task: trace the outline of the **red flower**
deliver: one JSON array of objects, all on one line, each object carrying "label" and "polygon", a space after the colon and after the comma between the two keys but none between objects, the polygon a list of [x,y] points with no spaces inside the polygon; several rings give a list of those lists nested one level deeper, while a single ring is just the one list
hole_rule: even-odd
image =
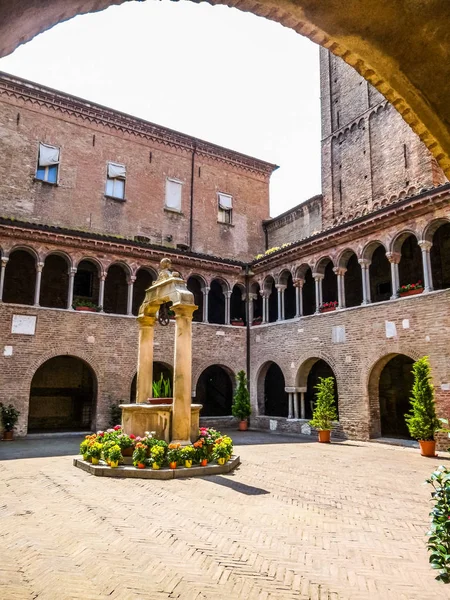
[{"label": "red flower", "polygon": [[114,428],[115,431],[117,431],[121,429],[122,428],[121,425],[116,425]]},{"label": "red flower", "polygon": [[136,436],[132,434],[129,435],[130,439],[136,439]]}]

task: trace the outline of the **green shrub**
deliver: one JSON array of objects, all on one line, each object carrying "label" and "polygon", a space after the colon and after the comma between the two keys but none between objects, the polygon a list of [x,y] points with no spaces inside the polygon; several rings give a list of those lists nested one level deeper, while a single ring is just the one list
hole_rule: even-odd
[{"label": "green shrub", "polygon": [[431,500],[433,503],[433,508],[430,514],[431,518],[431,524],[427,546],[430,553],[429,560],[433,569],[438,570],[437,580],[447,584],[450,583],[450,477],[450,471],[441,465],[431,476],[427,481],[434,488],[431,494]]},{"label": "green shrub", "polygon": [[233,416],[241,420],[247,420],[251,413],[251,406],[247,380],[245,372],[242,370],[238,372],[236,377],[237,385],[233,400],[232,411]]},{"label": "green shrub", "polygon": [[405,415],[406,422],[410,435],[417,440],[430,441],[434,440],[435,433],[441,428],[441,424],[436,415],[434,396],[434,388],[431,379],[431,370],[428,357],[426,356],[416,361],[413,365],[414,383],[410,400],[411,408],[409,413]]},{"label": "green shrub", "polygon": [[314,388],[317,389],[316,400],[313,413],[313,417],[309,424],[318,430],[332,430],[332,421],[336,421],[338,417],[335,405],[334,392],[334,381],[333,377],[324,378],[320,377],[319,382]]}]

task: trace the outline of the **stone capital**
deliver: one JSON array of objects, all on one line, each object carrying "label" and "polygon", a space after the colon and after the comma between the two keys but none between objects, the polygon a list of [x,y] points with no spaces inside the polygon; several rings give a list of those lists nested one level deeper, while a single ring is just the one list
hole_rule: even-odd
[{"label": "stone capital", "polygon": [[156,320],[156,315],[154,316],[149,316],[146,315],[142,316],[136,317],[140,328],[150,327],[154,327]]},{"label": "stone capital", "polygon": [[335,267],[334,266],[333,271],[337,276],[344,276],[347,271],[348,270],[344,267]]},{"label": "stone capital", "polygon": [[305,282],[305,280],[301,278],[296,278],[298,279],[294,279],[293,282],[294,287],[302,288]]},{"label": "stone capital", "polygon": [[399,263],[401,259],[401,254],[396,252],[388,252],[387,251],[386,256],[391,264],[399,264]]},{"label": "stone capital", "polygon": [[42,272],[44,265],[44,263],[42,262],[38,262],[36,266],[37,272]]},{"label": "stone capital", "polygon": [[1,260],[1,265],[2,267],[6,267],[7,263],[8,263],[9,259],[8,257],[2,257]]},{"label": "stone capital", "polygon": [[208,286],[206,286],[202,288],[202,291],[204,295],[207,295],[209,292],[210,291],[210,287]]},{"label": "stone capital", "polygon": [[324,274],[315,272],[317,273],[315,273],[312,274],[315,281],[319,281],[324,279]]},{"label": "stone capital", "polygon": [[418,243],[418,244],[422,251],[424,251],[429,252],[432,246],[432,242],[425,240],[420,240]]},{"label": "stone capital", "polygon": [[74,277],[77,272],[77,268],[75,267],[71,267],[68,269],[68,273],[69,277]]},{"label": "stone capital", "polygon": [[362,269],[366,269],[371,265],[371,261],[368,259],[367,259],[361,258],[363,259],[358,259],[359,264],[360,264]]},{"label": "stone capital", "polygon": [[279,292],[283,292],[285,291],[287,286],[284,284],[276,284],[275,287]]},{"label": "stone capital", "polygon": [[249,293],[248,295],[248,299],[249,301],[253,301],[257,299],[257,294],[255,293]]},{"label": "stone capital", "polygon": [[195,311],[199,307],[194,304],[192,304],[187,305],[172,305],[171,309],[175,314],[175,319],[182,318],[188,318],[192,320],[192,316]]},{"label": "stone capital", "polygon": [[133,284],[136,280],[136,276],[129,276],[127,279],[127,281],[128,285]]},{"label": "stone capital", "polygon": [[227,298],[231,298],[232,292],[233,291],[228,290],[224,292],[223,292],[225,297]]}]

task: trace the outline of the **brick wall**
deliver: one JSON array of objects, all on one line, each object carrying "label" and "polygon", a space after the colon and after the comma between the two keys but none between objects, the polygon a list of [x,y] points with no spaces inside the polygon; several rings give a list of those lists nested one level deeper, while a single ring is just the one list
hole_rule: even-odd
[{"label": "brick wall", "polygon": [[265,224],[268,240],[268,249],[277,246],[281,248],[282,244],[294,242],[318,232],[322,231],[322,196],[318,195],[276,217]]}]

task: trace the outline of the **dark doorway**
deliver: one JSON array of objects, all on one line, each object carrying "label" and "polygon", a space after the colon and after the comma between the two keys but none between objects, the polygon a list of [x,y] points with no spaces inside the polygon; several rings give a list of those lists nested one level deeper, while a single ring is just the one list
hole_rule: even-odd
[{"label": "dark doorway", "polygon": [[332,377],[334,380],[334,392],[336,408],[338,412],[338,393],[335,375],[332,369],[326,361],[319,359],[312,366],[307,379],[307,390],[305,394],[305,413],[306,419],[311,419],[316,396],[317,392],[316,387],[319,382],[320,378],[325,378]]},{"label": "dark doorway", "polygon": [[242,321],[242,323],[246,324],[246,317],[245,310],[246,304],[244,300],[242,300],[242,288],[236,284],[233,288],[230,300],[230,309],[231,321]]},{"label": "dark doorway", "polygon": [[304,280],[304,284],[302,289],[303,305],[303,315],[305,316],[314,314],[316,309],[315,294],[315,283],[313,278],[311,269],[309,267],[305,273]]},{"label": "dark doorway", "polygon": [[388,362],[381,373],[379,381],[379,394],[381,429],[381,434],[384,437],[403,438],[411,439],[406,424],[405,415],[410,409],[410,404],[409,400],[413,384],[412,366],[414,361],[410,358],[404,355],[397,355]]},{"label": "dark doorway", "polygon": [[260,291],[260,287],[258,283],[252,284],[250,293],[255,295],[255,298],[253,300],[253,320],[254,324],[260,323],[262,319],[262,304],[263,300]]},{"label": "dark doorway", "polygon": [[156,276],[150,272],[145,269],[139,269],[136,275],[136,279],[133,286],[133,298],[132,311],[133,315],[137,316],[141,305],[145,298],[145,294],[147,289],[151,286],[152,282],[156,280]]},{"label": "dark doorway", "polygon": [[417,283],[419,281],[423,282],[422,252],[418,244],[417,239],[414,235],[409,235],[404,241],[401,247],[401,259],[399,265],[399,280],[400,286]]},{"label": "dark doorway", "polygon": [[104,297],[104,312],[116,314],[127,314],[128,285],[125,270],[119,265],[113,265],[109,267],[105,282]]},{"label": "dark doorway", "polygon": [[371,300],[374,303],[382,301],[389,300],[392,294],[391,275],[391,269],[389,261],[386,256],[386,253],[384,247],[380,245],[375,250],[373,253],[371,263],[369,267]]},{"label": "dark doorway", "polygon": [[324,303],[338,301],[337,284],[337,277],[333,270],[334,268],[333,264],[330,260],[325,267],[324,272],[324,278],[322,284],[322,294]]},{"label": "dark doorway", "polygon": [[[170,366],[160,362],[156,361],[153,364],[153,381],[159,381],[162,374],[165,379],[169,378],[171,385],[172,395],[173,393],[173,371]],[[130,392],[130,403],[136,403],[137,383],[137,374],[135,374],[132,381]]]},{"label": "dark doorway", "polygon": [[194,276],[190,276],[187,282],[187,288],[193,293],[194,297],[194,302],[198,308],[194,311],[193,316],[193,322],[203,322],[203,304],[204,300],[203,287],[201,280]]},{"label": "dark doorway", "polygon": [[346,307],[353,307],[361,305],[363,300],[362,289],[362,274],[361,267],[355,254],[352,254],[347,263],[347,270],[344,276]]},{"label": "dark doorway", "polygon": [[201,416],[207,417],[226,416],[231,415],[231,411],[233,394],[233,386],[231,378],[228,372],[222,367],[218,365],[212,365],[203,371],[197,383],[195,402],[203,405],[201,412]]},{"label": "dark doorway", "polygon": [[6,265],[5,274],[3,296],[3,302],[8,303],[14,303],[30,305],[34,305],[34,299],[36,276],[36,262],[34,257],[28,252],[24,250],[17,250],[12,252]]},{"label": "dark doorway", "polygon": [[48,432],[81,431],[91,429],[95,403],[95,377],[92,370],[83,360],[70,356],[57,356],[47,361],[36,371],[31,384],[28,426],[28,432]]},{"label": "dark doorway", "polygon": [[42,273],[40,297],[40,305],[45,307],[58,308],[63,309],[67,308],[68,284],[68,263],[64,258],[58,255],[51,255],[46,258]]},{"label": "dark doorway", "polygon": [[289,274],[286,281],[286,288],[284,293],[285,311],[285,319],[291,319],[295,317],[296,313],[296,295],[295,288],[293,284],[293,279],[291,274]]},{"label": "dark doorway", "polygon": [[436,290],[450,288],[450,223],[446,223],[438,228],[434,234],[433,239],[433,244],[430,253],[432,273],[433,287]]},{"label": "dark doorway", "polygon": [[225,324],[225,298],[222,283],[214,279],[211,283],[208,295],[208,322],[216,324]]},{"label": "dark doorway", "polygon": [[272,363],[267,370],[264,381],[264,409],[265,415],[269,416],[288,417],[288,395],[285,391],[285,379],[282,370],[276,363]]},{"label": "dark doorway", "polygon": [[273,322],[277,321],[278,317],[278,294],[277,290],[275,286],[275,282],[272,277],[266,278],[265,286],[266,290],[268,290],[270,294],[268,298],[268,322]]},{"label": "dark doorway", "polygon": [[99,290],[99,283],[98,268],[95,264],[88,260],[82,260],[79,264],[74,279],[74,299],[81,299],[86,300],[94,304],[98,304]]}]

